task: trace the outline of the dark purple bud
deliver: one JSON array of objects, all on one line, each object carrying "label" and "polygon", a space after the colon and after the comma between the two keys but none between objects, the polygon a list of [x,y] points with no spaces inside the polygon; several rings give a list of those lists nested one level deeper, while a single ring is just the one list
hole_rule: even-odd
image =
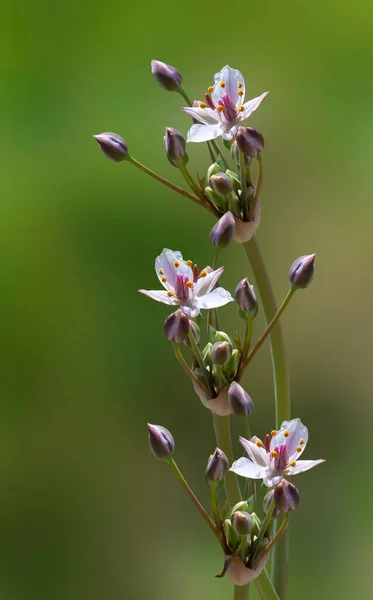
[{"label": "dark purple bud", "polygon": [[227,246],[232,240],[234,236],[235,232],[235,221],[232,213],[229,211],[219,219],[212,229],[210,233],[210,239],[213,244],[218,247],[223,248]]},{"label": "dark purple bud", "polygon": [[[241,164],[240,163],[240,158],[238,145],[236,141],[234,141],[232,145],[230,150],[232,158],[237,165]],[[245,163],[247,167],[251,164],[252,158],[244,153]]]},{"label": "dark purple bud", "polygon": [[171,128],[166,128],[166,132],[164,138],[165,149],[168,159],[173,166],[177,167],[179,159],[183,157],[186,153],[186,140],[180,132],[175,129]]},{"label": "dark purple bud", "polygon": [[207,464],[206,471],[206,478],[208,482],[213,482],[223,480],[228,472],[229,468],[229,463],[227,457],[223,451],[218,448],[216,448],[214,453],[210,457]]},{"label": "dark purple bud", "polygon": [[114,133],[110,132],[106,132],[101,134],[93,136],[95,138],[106,157],[110,160],[117,163],[128,159],[129,157],[128,150],[128,146],[124,139],[118,135]]},{"label": "dark purple bud", "polygon": [[252,313],[253,319],[256,315],[258,310],[258,305],[256,297],[254,288],[249,282],[247,278],[244,278],[237,286],[235,292],[235,300],[239,308],[244,311]]},{"label": "dark purple bud", "polygon": [[232,354],[232,345],[228,342],[224,341],[222,342],[218,342],[214,344],[211,350],[211,358],[213,363],[217,365],[224,365],[230,358]]},{"label": "dark purple bud", "polygon": [[155,457],[160,459],[164,459],[171,455],[175,448],[175,443],[173,438],[170,432],[165,428],[161,426],[157,425],[148,424],[149,436],[149,445],[152,452]]},{"label": "dark purple bud", "polygon": [[253,402],[251,398],[243,388],[241,385],[234,381],[230,385],[228,391],[228,403],[234,415],[246,417],[252,412],[253,408]]},{"label": "dark purple bud", "polygon": [[233,192],[233,184],[231,178],[224,173],[220,172],[215,174],[210,177],[209,182],[211,187],[215,192],[220,194],[225,195],[229,194]]},{"label": "dark purple bud", "polygon": [[253,128],[249,127],[244,127],[240,126],[238,130],[236,138],[237,144],[239,149],[246,155],[252,157],[256,157],[258,153],[262,151],[264,147],[264,139],[261,133],[257,130]]},{"label": "dark purple bud", "polygon": [[182,77],[180,73],[177,69],[172,66],[157,60],[151,60],[151,70],[152,74],[161,87],[162,87],[168,91],[174,91],[180,87],[182,81]]},{"label": "dark purple bud", "polygon": [[274,499],[276,508],[281,512],[284,513],[294,510],[298,507],[300,500],[300,496],[297,488],[291,483],[284,479],[274,488]]},{"label": "dark purple bud", "polygon": [[289,278],[292,285],[296,288],[306,288],[311,282],[313,278],[314,272],[314,268],[315,254],[308,255],[302,256],[295,261],[290,268],[289,274]]},{"label": "dark purple bud", "polygon": [[253,524],[252,519],[249,513],[244,511],[238,511],[233,513],[231,520],[232,525],[237,532],[242,536],[250,534]]},{"label": "dark purple bud", "polygon": [[168,340],[177,343],[181,343],[185,340],[188,335],[190,327],[189,317],[181,310],[177,310],[176,312],[170,314],[166,319],[164,323],[164,332]]}]

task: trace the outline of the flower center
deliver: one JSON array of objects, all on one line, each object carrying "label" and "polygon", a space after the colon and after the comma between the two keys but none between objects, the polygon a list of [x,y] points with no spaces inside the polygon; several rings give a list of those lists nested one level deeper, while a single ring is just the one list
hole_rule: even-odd
[{"label": "flower center", "polygon": [[220,105],[224,107],[223,108],[222,112],[224,116],[227,120],[231,122],[235,120],[237,115],[237,111],[236,104],[231,100],[227,94],[224,94],[220,99]]},{"label": "flower center", "polygon": [[286,443],[282,443],[280,446],[276,446],[273,452],[277,454],[270,453],[273,459],[273,464],[275,471],[283,472],[288,465],[289,461],[289,455],[287,450]]},{"label": "flower center", "polygon": [[182,274],[178,274],[174,287],[174,291],[176,295],[180,302],[184,302],[189,299],[189,295],[193,288],[193,282],[189,280],[187,276],[183,276]]}]

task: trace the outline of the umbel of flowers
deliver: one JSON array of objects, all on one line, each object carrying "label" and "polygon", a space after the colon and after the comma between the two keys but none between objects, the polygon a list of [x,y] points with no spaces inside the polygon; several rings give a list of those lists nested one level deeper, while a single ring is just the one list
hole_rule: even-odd
[{"label": "umbel of flowers", "polygon": [[[264,138],[257,129],[243,125],[267,96],[267,92],[245,102],[246,86],[241,72],[226,65],[216,74],[200,100],[191,101],[182,87],[182,76],[174,66],[155,60],[151,63],[152,75],[163,89],[181,95],[185,101],[184,112],[193,121],[185,138],[181,132],[166,126],[164,143],[167,159],[178,170],[188,189],[166,179],[131,156],[127,142],[117,134],[108,132],[94,136],[106,157],[116,163],[129,162],[164,185],[209,211],[217,219],[210,232],[210,240],[216,248],[214,266],[218,257],[217,249],[224,248],[234,240],[243,246],[255,276],[267,326],[259,335],[254,334],[254,321],[259,309],[255,288],[246,277],[238,282],[233,294],[220,285],[224,266],[199,268],[196,262],[176,251],[164,249],[154,262],[160,290],[138,290],[146,296],[169,307],[170,312],[164,322],[164,335],[171,342],[175,356],[203,405],[212,412],[217,447],[206,463],[205,478],[211,497],[211,513],[204,508],[185,479],[174,459],[175,443],[172,434],[163,426],[149,424],[149,443],[153,455],[169,464],[202,517],[216,538],[224,554],[223,569],[217,577],[228,575],[235,587],[234,600],[247,600],[250,581],[255,580],[262,600],[284,600],[287,574],[287,529],[291,512],[299,506],[299,491],[288,478],[311,469],[325,461],[300,459],[308,440],[308,431],[299,418],[291,419],[289,387],[280,318],[296,291],[308,287],[313,278],[315,254],[304,255],[294,261],[289,270],[289,290],[278,309],[255,235],[260,219],[261,205],[259,196],[263,179],[262,162]],[[275,393],[276,426],[260,438],[250,434],[250,421],[255,405],[240,380],[268,337],[271,344]],[[205,142],[211,163],[204,176],[190,174],[188,167],[187,142]],[[221,330],[219,311],[234,302],[243,327],[233,335]],[[245,455],[235,460],[232,449],[229,422],[231,415],[239,418],[245,435],[240,437]],[[263,503],[258,499],[257,480],[269,489]],[[270,578],[265,567],[272,550],[276,556]],[[225,151],[217,144],[220,137]]]}]

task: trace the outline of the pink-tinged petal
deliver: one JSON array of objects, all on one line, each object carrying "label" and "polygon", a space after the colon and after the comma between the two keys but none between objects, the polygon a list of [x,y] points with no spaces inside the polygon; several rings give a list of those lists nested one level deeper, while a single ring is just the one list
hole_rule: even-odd
[{"label": "pink-tinged petal", "polygon": [[248,455],[248,458],[257,464],[261,466],[266,467],[268,461],[266,460],[267,456],[266,451],[264,447],[259,447],[253,442],[242,437],[238,438]]},{"label": "pink-tinged petal", "polygon": [[219,287],[205,295],[201,297],[196,297],[195,301],[199,309],[208,309],[217,308],[225,305],[234,300],[229,292],[223,288]]},{"label": "pink-tinged petal", "polygon": [[[299,418],[297,418],[290,421],[284,421],[281,425],[280,429],[271,441],[271,451],[277,446],[281,446],[285,442],[290,461],[296,456],[299,457],[306,446],[308,439],[308,431],[307,427],[303,425]],[[299,453],[296,449],[297,447],[302,448]]]},{"label": "pink-tinged petal", "polygon": [[326,461],[323,459],[319,459],[317,460],[300,460],[296,462],[296,466],[294,467],[288,466],[285,471],[286,476],[291,476],[307,471],[324,462]]},{"label": "pink-tinged petal", "polygon": [[[222,70],[214,75],[214,90],[212,94],[212,98],[215,105],[219,103],[220,98],[225,94],[237,105],[239,97],[238,94],[238,84],[241,83],[244,85],[240,88],[245,92],[244,79],[240,71],[232,68],[227,65],[222,68]],[[225,87],[221,87],[220,82],[224,82]]]},{"label": "pink-tinged petal", "polygon": [[[193,279],[193,273],[191,267],[189,267],[183,259],[182,254],[178,251],[173,251],[169,249],[164,249],[161,254],[156,258],[155,265],[155,269],[158,277],[162,284],[166,289],[173,288],[176,282],[177,275],[181,274],[187,277],[191,280]],[[161,280],[164,275],[167,279],[168,286]],[[176,261],[179,265],[178,267],[174,266]]]},{"label": "pink-tinged petal", "polygon": [[220,120],[217,115],[218,115],[218,112],[206,107],[204,109],[196,107],[183,107],[182,110],[187,114],[196,119],[200,122],[204,124],[211,125],[215,125],[220,122]]},{"label": "pink-tinged petal", "polygon": [[176,298],[172,296],[168,296],[168,292],[164,291],[152,290],[146,290],[140,289],[139,292],[159,302],[169,305],[177,305],[178,303],[177,299]]},{"label": "pink-tinged petal", "polygon": [[245,110],[241,113],[240,112],[241,120],[244,120],[248,118],[259,106],[264,99],[265,99],[269,92],[267,91],[259,96],[247,102],[243,105]]},{"label": "pink-tinged petal", "polygon": [[180,308],[185,314],[191,318],[194,318],[198,316],[200,312],[200,308],[194,305],[186,305],[182,304],[181,303]]},{"label": "pink-tinged petal", "polygon": [[266,475],[266,468],[256,464],[244,457],[243,457],[234,462],[230,470],[241,476],[252,479],[263,479]]},{"label": "pink-tinged petal", "polygon": [[224,267],[221,267],[216,270],[210,272],[204,277],[200,276],[196,283],[194,287],[194,292],[195,296],[201,296],[211,291],[217,282],[224,270]]},{"label": "pink-tinged petal", "polygon": [[237,133],[239,127],[237,124],[229,129],[224,130],[221,135],[223,139],[230,141],[232,141],[235,137]]},{"label": "pink-tinged petal", "polygon": [[277,476],[278,475],[274,476],[265,477],[263,480],[264,485],[265,485],[270,488],[271,488],[278,484],[283,479],[283,475]]},{"label": "pink-tinged petal", "polygon": [[216,138],[221,135],[221,126],[219,125],[214,126],[214,125],[202,125],[195,124],[189,129],[187,137],[187,142],[203,142],[211,140]]}]

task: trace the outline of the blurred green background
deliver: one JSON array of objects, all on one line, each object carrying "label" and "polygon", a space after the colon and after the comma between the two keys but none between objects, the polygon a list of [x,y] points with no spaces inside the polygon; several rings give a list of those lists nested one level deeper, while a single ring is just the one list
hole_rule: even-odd
[{"label": "blurred green background", "polygon": [[[172,64],[181,70],[188,95],[200,98],[217,70],[227,63],[244,73],[249,98],[269,89],[271,94],[249,122],[266,136],[262,221],[258,236],[279,300],[286,294],[288,266],[301,254],[317,252],[317,274],[311,288],[298,294],[283,319],[292,379],[293,410],[311,429],[306,458],[327,458],[327,464],[296,479],[303,501],[292,519],[289,599],[371,597],[372,524],[371,517],[372,471],[370,452],[373,376],[371,367],[372,217],[373,88],[371,83],[373,7],[369,1],[328,0],[214,4],[161,2],[147,4],[129,1],[47,3],[9,0],[3,4],[0,25],[2,192],[0,227],[1,318],[0,489],[0,600],[96,600],[107,599],[198,600],[231,598],[230,582],[213,578],[223,565],[220,549],[166,466],[152,458],[147,445],[146,421],[164,424],[174,433],[179,465],[203,502],[209,502],[203,474],[207,457],[215,447],[210,414],[193,394],[161,330],[168,308],[140,296],[136,289],[158,287],[152,264],[164,246],[179,250],[202,266],[213,261],[208,235],[213,218],[125,163],[116,165],[106,160],[91,135],[112,130],[126,138],[133,156],[180,184],[178,172],[164,159],[163,128],[170,125],[186,133],[191,121],[180,111],[181,98],[159,88],[149,72],[152,57]],[[256,406],[252,427],[261,435],[274,426],[270,356],[266,345],[244,380]],[[220,257],[227,268],[221,284],[233,291],[237,281],[249,273],[241,247],[232,244]],[[191,168],[203,170],[209,165],[205,145],[190,146]],[[232,332],[240,323],[233,305],[221,310],[224,326]],[[258,336],[264,323],[258,317],[255,331]]]}]

